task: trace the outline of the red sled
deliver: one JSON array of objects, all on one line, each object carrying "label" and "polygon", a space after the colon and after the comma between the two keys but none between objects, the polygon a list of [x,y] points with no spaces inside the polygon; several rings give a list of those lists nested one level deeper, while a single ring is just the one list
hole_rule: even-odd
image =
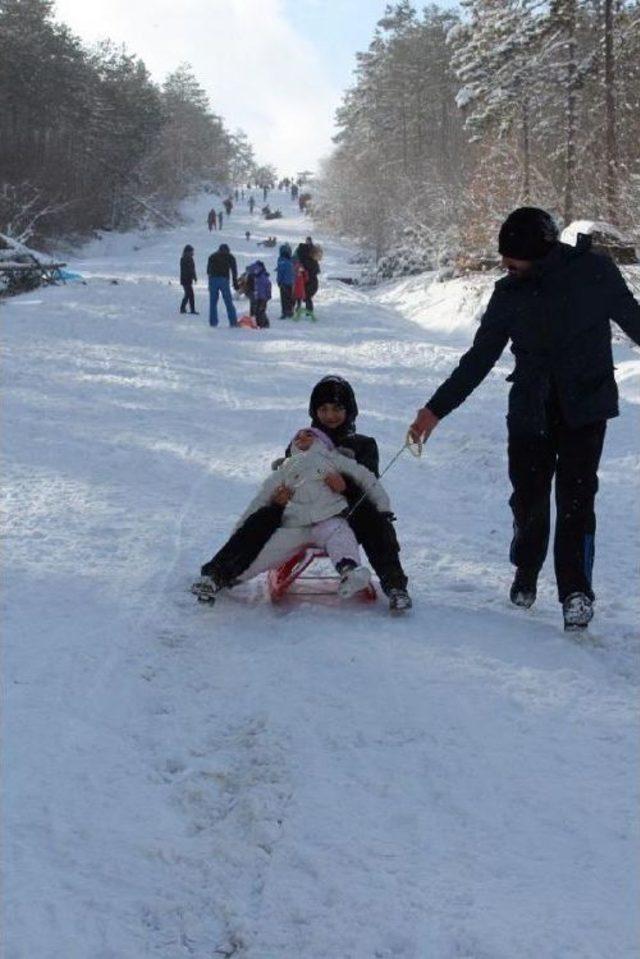
[{"label": "red sled", "polygon": [[[280,603],[287,595],[322,598],[336,597],[339,578],[337,574],[304,573],[315,561],[328,559],[326,551],[315,547],[304,547],[279,567],[268,572],[267,579],[269,594],[272,603]],[[355,594],[354,598],[364,602],[376,601],[377,596],[375,588],[371,582],[366,588]]]},{"label": "red sled", "polygon": [[259,328],[256,321],[254,317],[248,315],[244,315],[237,320],[238,326],[246,328],[255,329]]}]

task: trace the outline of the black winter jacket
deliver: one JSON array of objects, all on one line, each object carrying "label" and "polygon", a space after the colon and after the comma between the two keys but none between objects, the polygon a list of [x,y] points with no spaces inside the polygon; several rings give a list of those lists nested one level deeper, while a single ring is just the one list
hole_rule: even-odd
[{"label": "black winter jacket", "polygon": [[236,287],[238,279],[237,274],[237,266],[235,257],[230,253],[218,250],[209,256],[207,267],[207,275],[216,277],[229,278],[229,274],[231,273],[234,287]]},{"label": "black winter jacket", "polygon": [[377,478],[379,475],[379,453],[377,443],[375,438],[355,433],[350,433],[335,440],[337,446],[353,451],[356,462],[364,466],[372,472]]},{"label": "black winter jacket", "polygon": [[591,251],[589,237],[580,236],[577,248],[558,243],[544,259],[536,263],[533,273],[527,278],[508,276],[497,282],[471,347],[462,357],[457,367],[425,405],[441,419],[463,402],[485,377],[500,357],[510,338],[516,368],[508,378],[512,383],[509,399],[508,425],[511,431],[522,433],[539,433],[547,430],[549,403],[555,399],[566,424],[574,428],[618,415],[618,396],[613,367],[610,320],[614,320],[634,342],[640,344],[640,306],[633,297],[616,265],[608,257]]},{"label": "black winter jacket", "polygon": [[320,265],[313,255],[313,248],[309,243],[304,243],[299,245],[296,251],[300,262],[307,271],[310,277],[316,278],[320,271]]},{"label": "black winter jacket", "polygon": [[184,254],[180,260],[180,281],[181,285],[197,282],[197,278],[193,256],[189,254]]}]

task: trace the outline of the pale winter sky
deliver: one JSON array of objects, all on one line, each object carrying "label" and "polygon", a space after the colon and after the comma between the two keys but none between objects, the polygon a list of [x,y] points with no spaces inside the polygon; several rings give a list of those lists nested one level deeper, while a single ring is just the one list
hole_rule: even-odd
[{"label": "pale winter sky", "polygon": [[241,127],[247,133],[261,162],[274,162],[282,174],[315,167],[319,158],[330,152],[334,113],[345,87],[350,85],[356,50],[366,50],[387,0],[96,0],[56,0],[56,16],[88,43],[108,36],[142,58],[156,80],[161,80],[181,62],[188,61],[210,98],[214,110],[223,116],[231,130]]}]

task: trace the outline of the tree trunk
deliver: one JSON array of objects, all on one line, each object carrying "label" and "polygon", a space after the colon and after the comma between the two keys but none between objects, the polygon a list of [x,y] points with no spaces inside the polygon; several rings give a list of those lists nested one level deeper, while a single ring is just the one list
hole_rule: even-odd
[{"label": "tree trunk", "polygon": [[529,113],[529,106],[528,99],[525,94],[522,100],[522,137],[523,171],[522,200],[525,205],[529,205],[531,201],[531,165],[530,142]]},{"label": "tree trunk", "polygon": [[618,214],[617,203],[618,159],[616,105],[615,94],[615,64],[613,35],[614,29],[614,21],[613,0],[604,0],[604,75],[605,97],[606,133],[605,145],[606,151],[606,197],[608,218],[612,223],[616,223]]},{"label": "tree trunk", "polygon": [[576,120],[577,98],[577,66],[576,59],[577,53],[576,30],[576,0],[568,0],[566,7],[565,32],[566,72],[565,76],[566,90],[565,113],[565,178],[563,212],[565,224],[571,222],[573,215],[573,207],[575,192],[576,166]]}]

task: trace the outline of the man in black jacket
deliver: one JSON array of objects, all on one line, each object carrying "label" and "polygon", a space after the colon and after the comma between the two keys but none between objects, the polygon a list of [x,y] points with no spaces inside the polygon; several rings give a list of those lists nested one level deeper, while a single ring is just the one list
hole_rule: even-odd
[{"label": "man in black jacket", "polygon": [[558,230],[549,213],[535,208],[521,208],[513,212],[501,227],[498,246],[509,275],[497,282],[471,347],[448,378],[419,412],[410,429],[414,437],[428,437],[440,420],[462,403],[492,369],[510,339],[515,360],[507,421],[509,473],[513,491],[510,501],[515,523],[510,558],[517,568],[510,595],[514,604],[529,608],[536,599],[537,578],[547,552],[550,527],[550,490],[555,473],[557,514],[554,548],[556,578],[566,629],[584,629],[593,616],[592,574],[595,528],[594,500],[598,485],[597,473],[608,418],[618,416],[618,397],[612,357],[610,320],[614,320],[634,342],[640,344],[640,309],[614,262],[590,250],[590,238],[581,235],[575,248],[558,242]]},{"label": "man in black jacket", "polygon": [[231,253],[227,244],[223,243],[216,252],[210,255],[207,265],[207,272],[209,279],[210,305],[210,314],[209,321],[211,326],[218,326],[217,304],[219,295],[222,294],[226,309],[230,326],[237,327],[237,315],[231,294],[229,277],[231,273],[234,290],[238,289],[237,265],[235,258]]}]

